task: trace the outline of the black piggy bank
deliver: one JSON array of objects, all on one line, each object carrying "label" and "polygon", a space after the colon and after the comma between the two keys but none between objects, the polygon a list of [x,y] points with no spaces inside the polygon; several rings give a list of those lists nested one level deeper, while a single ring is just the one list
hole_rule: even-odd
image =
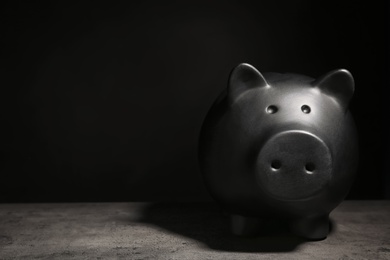
[{"label": "black piggy bank", "polygon": [[354,81],[352,76],[346,69],[334,70],[317,79],[295,74],[266,73],[262,74],[249,64],[240,64],[231,72],[227,88],[214,103],[206,117],[201,130],[199,148],[199,161],[205,183],[213,198],[219,202],[232,216],[232,230],[234,234],[248,235],[254,233],[260,225],[262,219],[279,219],[288,224],[292,232],[307,239],[318,240],[326,238],[329,231],[329,214],[346,196],[353,181],[357,166],[358,152],[357,135],[353,119],[348,110],[348,104],[354,92]]}]

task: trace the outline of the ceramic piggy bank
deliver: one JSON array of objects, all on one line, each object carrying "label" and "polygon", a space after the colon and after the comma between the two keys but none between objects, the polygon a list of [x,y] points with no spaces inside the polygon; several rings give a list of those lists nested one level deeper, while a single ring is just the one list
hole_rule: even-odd
[{"label": "ceramic piggy bank", "polygon": [[347,70],[341,69],[332,71],[317,79],[295,74],[261,73],[249,64],[240,64],[231,72],[227,88],[214,103],[204,121],[200,136],[199,155],[201,170],[207,187],[211,194],[232,216],[232,233],[245,235],[253,232],[262,220],[267,218],[278,219],[288,223],[292,232],[308,239],[319,240],[327,237],[329,230],[329,214],[346,196],[353,181],[357,166],[358,153],[357,136],[353,119],[348,110],[348,105],[354,92],[354,81],[352,76]]}]

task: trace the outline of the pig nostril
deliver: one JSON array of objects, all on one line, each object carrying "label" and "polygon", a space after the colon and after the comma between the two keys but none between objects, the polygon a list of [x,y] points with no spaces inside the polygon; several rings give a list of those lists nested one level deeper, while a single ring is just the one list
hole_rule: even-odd
[{"label": "pig nostril", "polygon": [[271,166],[273,170],[279,170],[281,167],[281,162],[277,160],[273,160],[275,161],[272,161]]},{"label": "pig nostril", "polygon": [[309,172],[309,174],[313,173],[314,169],[315,171],[315,165],[312,163],[307,163],[305,166],[305,168],[308,174]]},{"label": "pig nostril", "polygon": [[278,110],[278,109],[275,105],[271,105],[267,107],[266,110],[267,113],[272,114],[276,113]]}]

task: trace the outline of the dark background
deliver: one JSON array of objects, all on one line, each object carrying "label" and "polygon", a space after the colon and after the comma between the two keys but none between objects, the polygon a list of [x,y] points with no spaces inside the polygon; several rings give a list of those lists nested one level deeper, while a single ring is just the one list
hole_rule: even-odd
[{"label": "dark background", "polygon": [[316,77],[333,69],[346,68],[355,76],[356,90],[351,106],[360,136],[360,163],[358,175],[348,199],[375,199],[390,198],[389,135],[388,120],[389,116],[388,63],[389,57],[388,36],[389,10],[386,1],[179,1],[175,2],[155,1],[136,1],[124,4],[102,3],[77,3],[59,2],[48,4],[15,1],[1,2],[1,96],[1,155],[0,202],[103,201],[176,200],[203,200],[209,198],[202,182],[197,163],[197,139],[202,122],[212,102],[225,87],[230,70],[240,62],[249,62],[261,71],[293,72]]}]

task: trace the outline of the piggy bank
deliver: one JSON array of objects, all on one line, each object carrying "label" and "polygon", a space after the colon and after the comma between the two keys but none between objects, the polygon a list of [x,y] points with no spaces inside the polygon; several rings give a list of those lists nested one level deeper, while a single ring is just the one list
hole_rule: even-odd
[{"label": "piggy bank", "polygon": [[352,184],[357,167],[358,155],[357,134],[353,119],[348,109],[348,105],[354,92],[354,81],[352,75],[345,69],[334,70],[316,79],[303,75],[284,73],[266,73],[262,74],[251,65],[242,63],[230,73],[227,89],[215,100],[204,121],[199,138],[199,162],[205,184],[211,195],[232,217],[232,230],[234,234],[245,235],[255,232],[267,218],[278,219],[288,224],[292,232],[302,237],[312,240],[325,239],[329,231],[329,214],[346,196]]}]

